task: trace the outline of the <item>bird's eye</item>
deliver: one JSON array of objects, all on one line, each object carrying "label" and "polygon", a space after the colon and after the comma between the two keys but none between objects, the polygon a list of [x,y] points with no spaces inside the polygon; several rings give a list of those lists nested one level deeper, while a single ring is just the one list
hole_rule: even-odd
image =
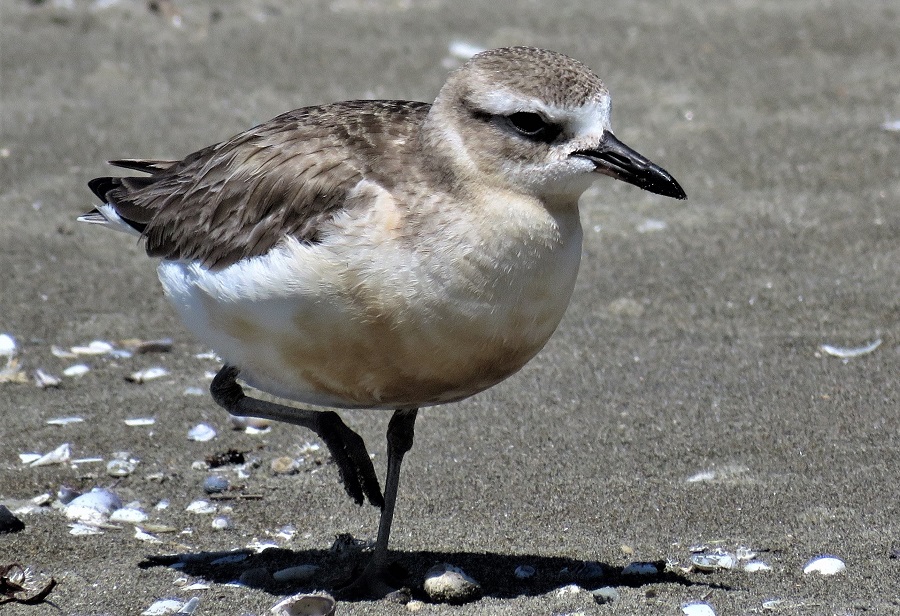
[{"label": "bird's eye", "polygon": [[549,123],[540,115],[536,113],[524,112],[516,112],[506,117],[512,127],[520,134],[530,139],[539,141],[548,142],[553,141],[560,132],[559,127]]}]

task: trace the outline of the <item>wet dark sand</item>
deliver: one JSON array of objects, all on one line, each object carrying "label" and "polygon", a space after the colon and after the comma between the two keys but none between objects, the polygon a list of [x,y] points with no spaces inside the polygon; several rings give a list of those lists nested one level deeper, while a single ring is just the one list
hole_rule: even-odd
[{"label": "wet dark sand", "polygon": [[[900,502],[900,135],[881,126],[900,117],[900,10],[890,2],[722,2],[527,4],[452,2],[250,2],[184,3],[180,29],[135,1],[111,6],[0,0],[0,329],[19,340],[24,368],[60,373],[75,361],[55,358],[49,350],[104,339],[173,337],[173,352],[118,360],[87,358],[93,371],[56,389],[0,384],[0,503],[14,503],[63,486],[112,486],[126,502],[138,500],[156,522],[194,533],[162,535],[162,546],[138,542],[130,526],[89,537],[73,537],[60,511],[24,515],[25,531],[0,537],[0,565],[16,560],[58,580],[51,606],[2,606],[8,614],[138,614],[159,597],[202,598],[197,614],[264,614],[290,587],[226,586],[243,568],[192,567],[179,573],[152,560],[155,555],[241,549],[254,538],[276,540],[285,550],[249,561],[262,568],[313,562],[324,567],[311,585],[328,585],[354,563],[324,554],[338,532],[373,538],[378,512],[349,503],[325,454],[309,454],[298,475],[276,477],[268,469],[273,458],[297,453],[311,434],[284,425],[256,437],[234,431],[209,397],[184,395],[185,387],[207,387],[203,372],[217,369],[177,321],[158,288],[153,265],[130,238],[73,222],[92,202],[85,181],[107,172],[108,157],[179,157],[293,107],[363,97],[431,99],[445,78],[449,43],[459,39],[484,47],[526,43],[561,50],[588,63],[605,79],[614,96],[613,124],[619,137],[674,173],[690,197],[681,204],[603,178],[583,199],[584,259],[573,303],[559,330],[539,357],[503,385],[463,403],[423,411],[404,473],[392,546],[413,587],[435,561],[454,562],[482,582],[486,598],[463,607],[427,606],[422,614],[678,614],[682,602],[706,599],[720,615],[761,613],[764,600],[782,599],[775,614],[900,614]],[[231,500],[233,530],[212,531],[211,517],[185,513],[207,474],[191,462],[235,447],[262,463],[246,480],[230,479],[261,500]],[[618,575],[633,560],[687,564],[694,544],[754,549],[772,572],[680,572],[634,580]],[[26,468],[17,454],[48,451],[66,441],[77,458],[127,451],[141,462],[133,474],[119,481],[105,475],[102,464]],[[584,561],[600,561],[608,575],[583,587],[616,586],[620,599],[600,607],[585,593],[560,597],[555,590],[573,579],[559,571]],[[386,414],[349,411],[346,421],[362,433],[383,469]],[[806,560],[823,552],[844,558],[847,570],[831,578],[801,574]],[[822,343],[859,347],[880,337],[879,349],[846,362],[819,352]],[[340,605],[340,614],[397,614],[405,610],[383,601]],[[159,363],[171,376],[140,386],[123,380],[132,371]],[[219,430],[212,443],[189,443],[186,430],[204,420]],[[172,583],[181,576],[211,583],[208,590],[185,591]],[[533,565],[538,575],[523,583],[511,574],[520,563]],[[153,427],[125,427],[123,418],[155,416]],[[44,422],[73,414],[86,421],[61,428]],[[292,540],[270,536],[287,523],[298,530]],[[161,498],[172,502],[165,512],[152,509]],[[687,481],[705,470],[712,480]]]}]

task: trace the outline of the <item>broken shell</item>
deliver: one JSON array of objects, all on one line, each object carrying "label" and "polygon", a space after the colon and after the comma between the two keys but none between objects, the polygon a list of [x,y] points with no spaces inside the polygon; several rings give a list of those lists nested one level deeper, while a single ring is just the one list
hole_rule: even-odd
[{"label": "broken shell", "polygon": [[289,456],[282,456],[271,461],[270,466],[272,472],[279,475],[290,474],[297,472],[299,468],[299,462]]},{"label": "broken shell", "polygon": [[113,345],[105,341],[95,340],[86,345],[71,347],[71,352],[77,355],[101,355],[106,354],[114,350]]},{"label": "broken shell", "polygon": [[424,590],[433,601],[446,603],[459,604],[474,600],[481,596],[481,588],[479,583],[470,577],[460,568],[447,563],[441,563],[430,568],[426,573],[424,584]]},{"label": "broken shell", "polygon": [[204,500],[195,500],[186,507],[185,511],[197,514],[211,514],[216,512],[216,506]]},{"label": "broken shell", "polygon": [[270,427],[271,423],[269,420],[252,417],[230,415],[230,422],[233,428],[237,430],[247,430],[249,427],[259,431],[265,430]]},{"label": "broken shell", "polygon": [[200,442],[207,442],[215,438],[216,432],[211,426],[202,423],[195,426],[189,430],[188,435],[189,440]]},{"label": "broken shell", "polygon": [[34,373],[33,377],[36,386],[42,389],[53,387],[58,387],[61,383],[61,379],[41,369],[37,369]]},{"label": "broken shell", "polygon": [[685,604],[681,606],[682,613],[686,616],[716,616],[715,612],[709,604],[701,602]]},{"label": "broken shell", "polygon": [[169,374],[168,370],[160,366],[156,366],[137,371],[125,377],[125,380],[133,383],[140,384],[153,380],[161,378]]},{"label": "broken shell", "polygon": [[52,425],[63,426],[74,423],[79,423],[84,421],[84,419],[80,417],[65,417],[61,418],[56,418],[47,420],[46,423],[48,425]]},{"label": "broken shell", "polygon": [[145,610],[141,612],[141,616],[162,616],[170,614],[174,614],[183,608],[185,604],[178,600],[172,599],[164,599],[156,601]]},{"label": "broken shell", "polygon": [[127,426],[134,427],[154,425],[156,420],[153,418],[132,418],[128,419],[125,419],[124,422]]},{"label": "broken shell", "polygon": [[90,371],[90,367],[84,364],[75,364],[63,370],[64,376],[75,378],[81,377],[85,374]]},{"label": "broken shell", "polygon": [[226,516],[218,516],[213,519],[211,523],[211,527],[215,530],[226,530],[232,528],[233,525],[230,519]]},{"label": "broken shell", "polygon": [[748,573],[763,572],[770,571],[771,567],[765,563],[761,561],[751,561],[744,564],[743,570]]},{"label": "broken shell", "polygon": [[868,344],[860,347],[851,348],[839,347],[828,344],[822,344],[819,349],[829,355],[845,359],[856,357],[870,353],[877,349],[882,344],[882,339],[879,338]]},{"label": "broken shell", "polygon": [[64,443],[52,451],[30,462],[29,466],[34,467],[66,463],[71,459],[70,445],[68,443]]},{"label": "broken shell", "polygon": [[726,552],[718,552],[710,554],[696,554],[691,557],[691,563],[698,571],[709,572],[719,569],[723,569],[730,570],[735,566],[736,558],[733,554]]},{"label": "broken shell", "polygon": [[130,475],[135,469],[139,462],[139,460],[131,458],[129,452],[118,452],[114,454],[114,459],[107,463],[106,468],[107,474],[114,477],[122,477]]},{"label": "broken shell", "polygon": [[109,490],[101,488],[96,488],[72,500],[65,508],[65,514],[68,519],[87,525],[98,526],[107,522],[111,513],[122,506],[121,501],[117,495]]},{"label": "broken shell", "polygon": [[817,573],[823,575],[833,575],[843,571],[846,567],[845,563],[839,558],[829,555],[824,555],[812,559],[806,565],[803,570],[804,574]]},{"label": "broken shell", "polygon": [[601,604],[611,603],[615,601],[619,598],[619,592],[614,587],[606,586],[592,591],[591,593],[596,603]]},{"label": "broken shell", "polygon": [[275,605],[270,611],[274,616],[331,616],[335,613],[336,601],[332,596],[325,593],[314,593],[312,594],[299,594],[284,600]]}]

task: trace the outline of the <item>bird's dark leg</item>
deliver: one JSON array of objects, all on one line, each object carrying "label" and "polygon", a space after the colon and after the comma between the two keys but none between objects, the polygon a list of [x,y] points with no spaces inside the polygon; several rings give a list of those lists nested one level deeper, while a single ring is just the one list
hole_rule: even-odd
[{"label": "bird's dark leg", "polygon": [[412,448],[417,409],[401,409],[394,412],[387,433],[387,470],[385,483],[384,502],[373,557],[361,575],[349,585],[339,590],[338,596],[352,598],[356,597],[379,598],[389,595],[395,590],[384,579],[387,566],[388,545],[399,483],[401,465],[404,455]]},{"label": "bird's dark leg", "polygon": [[[304,427],[313,431],[323,440],[338,467],[342,482],[347,493],[360,506],[365,498],[373,505],[385,511],[386,506],[372,462],[362,438],[344,424],[338,415],[331,411],[318,411],[297,408],[248,397],[236,380],[240,370],[225,364],[213,380],[210,389],[213,399],[232,415],[253,417],[288,423]],[[412,428],[410,423],[410,444],[412,436]],[[396,480],[393,494],[396,495]]]}]

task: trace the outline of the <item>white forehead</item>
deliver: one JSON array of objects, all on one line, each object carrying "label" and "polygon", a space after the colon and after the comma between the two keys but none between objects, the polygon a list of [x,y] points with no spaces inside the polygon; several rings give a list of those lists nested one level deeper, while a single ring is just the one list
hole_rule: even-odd
[{"label": "white forehead", "polygon": [[570,135],[598,135],[610,129],[610,115],[611,103],[609,95],[600,91],[596,96],[577,106],[563,106],[503,89],[496,89],[478,96],[478,105],[482,111],[495,115],[509,115],[519,112],[539,113],[551,122],[563,127]]}]

